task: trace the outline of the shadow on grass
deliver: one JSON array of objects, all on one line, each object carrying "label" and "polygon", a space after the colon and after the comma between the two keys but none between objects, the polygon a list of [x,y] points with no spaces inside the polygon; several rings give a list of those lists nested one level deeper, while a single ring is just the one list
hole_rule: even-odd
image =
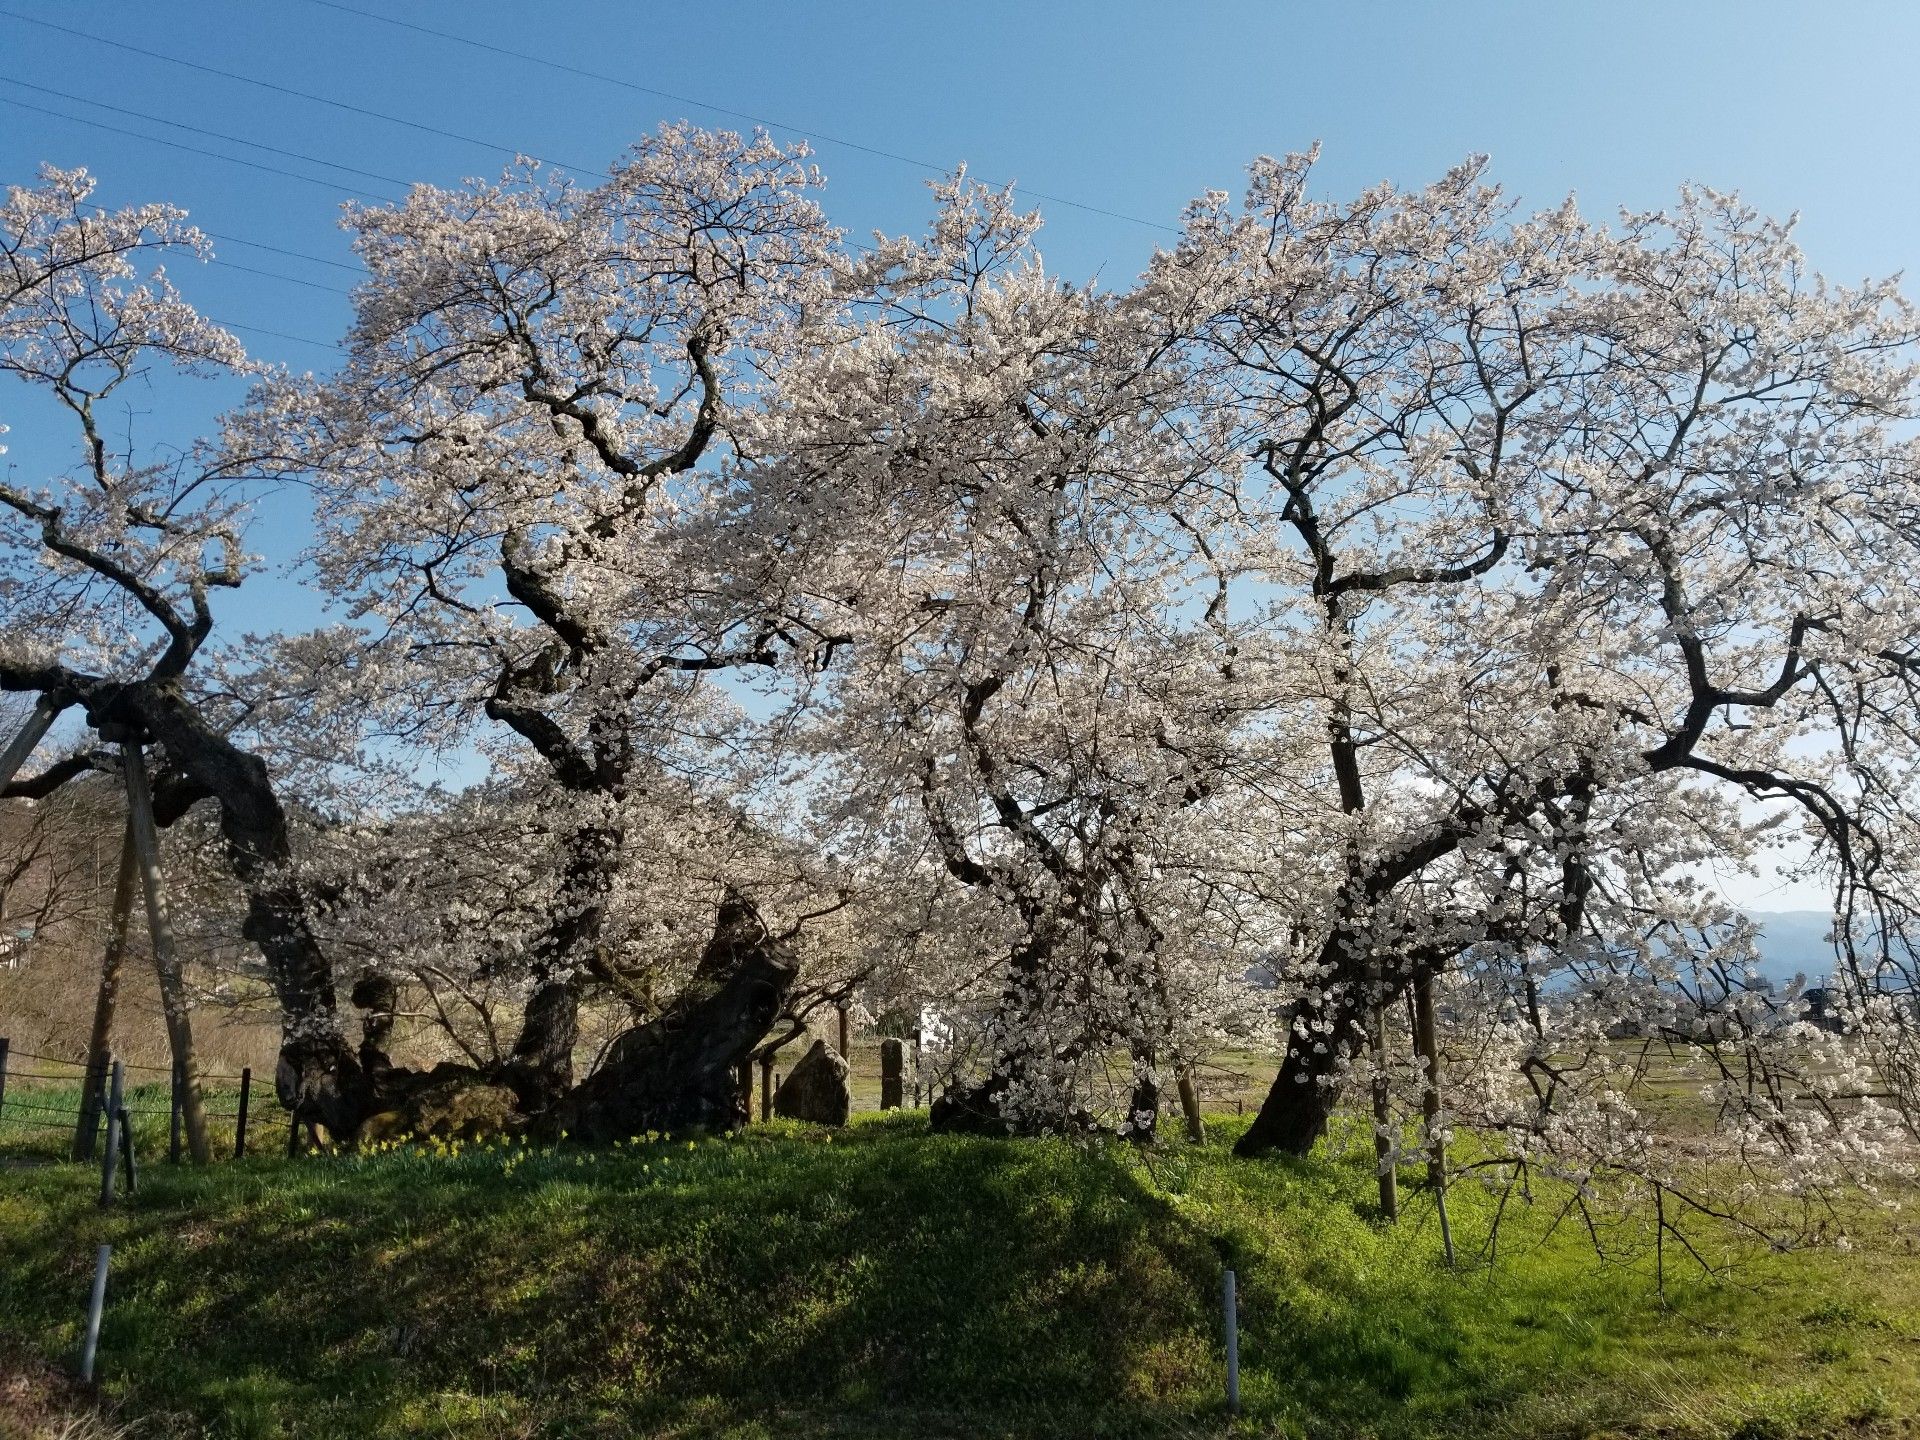
[{"label": "shadow on grass", "polygon": [[48,1355],[76,1344],[93,1242],[110,1237],[117,1247],[102,1370],[137,1409],[187,1412],[223,1435],[1201,1434],[1224,1428],[1218,1280],[1224,1254],[1241,1272],[1246,1402],[1255,1434],[1478,1434],[1553,1370],[1605,1359],[1609,1325],[1645,1327],[1648,1298],[1543,1272],[1525,1283],[1443,1273],[1417,1223],[1384,1233],[1365,1219],[1363,1170],[1334,1163],[1231,1162],[1217,1147],[1140,1157],[1121,1149],[929,1136],[912,1117],[860,1123],[837,1137],[777,1126],[731,1140],[548,1154],[398,1155],[151,1172],[139,1203],[105,1216],[93,1209],[85,1172],[68,1169],[0,1202],[0,1324]]}]

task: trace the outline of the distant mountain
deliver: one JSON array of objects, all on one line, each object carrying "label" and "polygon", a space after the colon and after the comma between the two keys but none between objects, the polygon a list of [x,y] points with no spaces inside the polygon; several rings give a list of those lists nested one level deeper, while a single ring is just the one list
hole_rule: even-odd
[{"label": "distant mountain", "polygon": [[1795,910],[1791,911],[1748,911],[1748,917],[1760,928],[1756,942],[1760,972],[1777,985],[1785,985],[1797,974],[1804,974],[1812,985],[1821,984],[1832,972],[1834,961],[1832,946],[1826,939],[1833,922],[1827,912]]}]

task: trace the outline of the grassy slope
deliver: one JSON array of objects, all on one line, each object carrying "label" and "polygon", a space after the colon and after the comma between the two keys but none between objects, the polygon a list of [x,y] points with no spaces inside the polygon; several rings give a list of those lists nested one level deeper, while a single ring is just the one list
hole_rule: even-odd
[{"label": "grassy slope", "polygon": [[[103,1216],[78,1168],[0,1171],[0,1339],[49,1358],[75,1348],[94,1244],[117,1245],[102,1361],[108,1394],[167,1429],[237,1435],[1047,1435],[1220,1433],[1219,1254],[1236,1253],[1242,1281],[1247,1414],[1234,1433],[1308,1435],[1920,1435],[1920,1263],[1900,1249],[1750,1258],[1731,1283],[1679,1280],[1661,1306],[1645,1266],[1598,1267],[1571,1226],[1545,1239],[1543,1215],[1521,1215],[1496,1268],[1442,1269],[1424,1196],[1393,1231],[1365,1218],[1370,1180],[1356,1164],[1236,1164],[1218,1144],[1156,1156],[926,1136],[914,1117],[866,1120],[838,1137],[758,1126],[744,1138],[588,1155],[415,1154],[148,1170],[138,1202]],[[1462,1186],[1456,1224],[1469,1241],[1485,1233],[1485,1203]]]}]

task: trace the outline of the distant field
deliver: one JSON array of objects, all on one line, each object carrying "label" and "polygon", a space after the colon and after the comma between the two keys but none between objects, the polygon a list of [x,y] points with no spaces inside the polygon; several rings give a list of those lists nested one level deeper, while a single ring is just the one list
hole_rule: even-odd
[{"label": "distant field", "polygon": [[[1454,1220],[1467,1258],[1457,1273],[1442,1265],[1430,1201],[1411,1171],[1399,1227],[1372,1219],[1370,1177],[1354,1146],[1310,1163],[1233,1162],[1225,1149],[1241,1122],[1222,1118],[1204,1149],[1171,1142],[1145,1157],[1117,1147],[927,1137],[922,1116],[864,1117],[840,1135],[777,1123],[729,1140],[645,1144],[597,1154],[490,1149],[147,1168],[138,1202],[102,1213],[91,1174],[67,1165],[0,1172],[0,1392],[50,1418],[82,1400],[54,1376],[77,1346],[94,1245],[117,1246],[101,1360],[105,1399],[148,1436],[902,1436],[1624,1436],[1684,1440],[1920,1435],[1920,1270],[1909,1225],[1880,1218],[1851,1253],[1758,1254],[1700,1235],[1722,1278],[1678,1271],[1659,1296],[1646,1253],[1603,1267],[1572,1224],[1550,1229],[1555,1196],[1510,1216],[1496,1267],[1478,1257],[1491,1206],[1471,1184],[1455,1187]],[[1225,1418],[1218,1295],[1223,1256],[1240,1271],[1246,1416]]]}]

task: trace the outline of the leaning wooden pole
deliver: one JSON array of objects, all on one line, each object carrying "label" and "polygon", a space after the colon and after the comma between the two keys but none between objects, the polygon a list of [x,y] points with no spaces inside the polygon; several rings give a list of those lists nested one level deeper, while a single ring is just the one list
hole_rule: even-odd
[{"label": "leaning wooden pole", "polygon": [[211,1153],[193,1041],[184,976],[175,945],[159,861],[158,839],[142,745],[129,739],[121,744],[129,807],[129,819],[147,912],[153,954],[173,1059],[181,1078],[180,1106],[190,1156],[195,1164],[210,1163]]},{"label": "leaning wooden pole", "polygon": [[1190,1143],[1200,1144],[1205,1142],[1205,1126],[1193,1066],[1184,1064],[1177,1069],[1177,1089],[1185,1123],[1186,1137]]},{"label": "leaning wooden pole", "polygon": [[74,1139],[73,1159],[91,1160],[105,1096],[112,1033],[122,972],[129,941],[135,892],[138,886],[137,854],[130,816],[124,835],[87,1056],[80,1120]]},{"label": "leaning wooden pole", "polygon": [[1447,1204],[1447,1160],[1445,1140],[1440,1118],[1442,1105],[1442,1073],[1431,973],[1421,973],[1412,984],[1414,1044],[1422,1071],[1422,1101],[1429,1181],[1435,1196],[1446,1262],[1450,1267],[1456,1262]]},{"label": "leaning wooden pole", "polygon": [[0,790],[6,787],[37,748],[59,713],[59,707],[41,696],[21,728],[0,754]]}]

